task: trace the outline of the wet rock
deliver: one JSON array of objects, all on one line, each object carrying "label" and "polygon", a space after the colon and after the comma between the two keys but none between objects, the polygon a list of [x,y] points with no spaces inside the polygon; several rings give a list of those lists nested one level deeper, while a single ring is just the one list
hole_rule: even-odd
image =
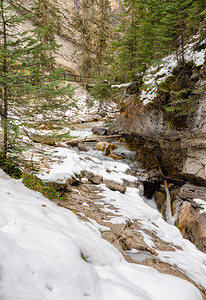
[{"label": "wet rock", "polygon": [[123,182],[126,187],[128,187],[139,188],[140,184],[141,183],[137,180],[133,181],[129,181],[125,179],[123,179]]},{"label": "wet rock", "polygon": [[87,152],[89,149],[90,148],[83,143],[84,142],[79,142],[78,144],[77,142],[77,147],[79,151],[82,151]]},{"label": "wet rock", "polygon": [[113,153],[109,153],[107,156],[112,158],[116,160],[122,160],[123,158],[123,157],[117,154]]},{"label": "wet rock", "polygon": [[92,132],[95,134],[100,135],[107,135],[107,129],[103,127],[97,126],[96,126],[92,128]]},{"label": "wet rock", "polygon": [[156,191],[155,194],[155,200],[157,207],[157,209],[161,212],[164,217],[166,216],[166,196],[164,192],[160,191]]},{"label": "wet rock", "polygon": [[116,149],[117,147],[115,144],[104,141],[99,141],[101,142],[98,142],[96,146],[96,150],[103,151],[108,150],[110,151]]},{"label": "wet rock", "polygon": [[88,180],[93,176],[94,176],[92,172],[86,170],[82,170],[84,171],[81,171],[81,174],[82,178],[87,178]]},{"label": "wet rock", "polygon": [[108,188],[114,191],[118,191],[122,193],[125,193],[126,189],[126,186],[125,185],[114,181],[104,180],[104,182],[107,188]]}]

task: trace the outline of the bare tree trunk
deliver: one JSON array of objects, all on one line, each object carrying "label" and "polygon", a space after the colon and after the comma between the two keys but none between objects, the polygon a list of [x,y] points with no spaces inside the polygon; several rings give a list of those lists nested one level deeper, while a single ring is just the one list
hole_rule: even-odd
[{"label": "bare tree trunk", "polygon": [[8,147],[8,114],[8,87],[5,83],[3,94],[3,100],[4,106],[2,122],[3,120],[3,151],[2,155],[3,161],[6,161],[7,157]]},{"label": "bare tree trunk", "polygon": [[185,66],[185,62],[184,49],[184,40],[183,31],[181,34],[181,54],[183,66]]},{"label": "bare tree trunk", "polygon": [[[2,113],[3,133],[3,146],[2,157],[4,162],[5,162],[7,158],[8,146],[8,87],[7,82],[4,82],[3,93],[3,109]],[[6,21],[5,21],[3,9],[2,8],[2,12],[1,16],[3,24],[3,38],[4,50],[6,53],[7,47],[7,36]],[[4,78],[7,76],[5,76],[7,72],[7,59],[5,55],[3,62],[3,65],[2,70],[3,76]],[[3,5],[3,0],[2,2],[2,7]]]}]

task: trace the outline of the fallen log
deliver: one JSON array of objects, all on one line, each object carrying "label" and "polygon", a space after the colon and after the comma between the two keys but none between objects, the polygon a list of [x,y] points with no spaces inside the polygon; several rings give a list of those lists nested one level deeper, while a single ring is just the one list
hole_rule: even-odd
[{"label": "fallen log", "polygon": [[68,141],[65,143],[69,145],[71,144],[75,144],[79,143],[90,142],[102,140],[112,138],[119,138],[122,136],[120,135],[111,135],[109,136],[100,136],[87,138],[87,137],[79,139],[73,139],[69,141]]}]

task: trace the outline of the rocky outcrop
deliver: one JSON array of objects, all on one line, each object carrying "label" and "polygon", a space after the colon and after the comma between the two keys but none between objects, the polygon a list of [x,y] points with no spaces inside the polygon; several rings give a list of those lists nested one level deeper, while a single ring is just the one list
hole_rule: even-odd
[{"label": "rocky outcrop", "polygon": [[[184,238],[187,238],[197,246],[197,248],[206,253],[206,213],[204,209],[206,206],[206,187],[197,186],[187,183],[181,187],[177,188],[170,186],[170,190],[172,201],[172,207],[173,215],[177,214],[175,224],[180,230]],[[158,191],[155,192],[155,196],[157,207],[165,218],[166,208],[166,196],[164,190],[160,187]]]},{"label": "rocky outcrop", "polygon": [[130,144],[132,149],[137,151],[137,159],[142,161],[147,169],[159,169],[159,161],[165,174],[169,174],[184,178],[200,185],[206,185],[206,69],[204,65],[199,73],[195,73],[196,77],[193,79],[191,74],[192,87],[192,91],[190,95],[190,99],[194,104],[194,112],[188,116],[187,123],[188,127],[178,130],[170,120],[168,114],[166,117],[161,108],[157,109],[158,100],[156,98],[156,104],[152,103],[144,105],[139,102],[130,101],[127,106],[126,110],[120,115],[116,119],[109,130],[114,134],[123,134],[126,138],[126,142]]},{"label": "rocky outcrop", "polygon": [[[60,46],[57,50],[55,54],[55,59],[57,64],[67,67],[70,72],[81,73],[82,64],[83,56],[83,49],[81,43],[81,39],[80,26],[74,26],[74,18],[76,14],[81,15],[81,5],[78,1],[66,0],[51,0],[50,2],[58,8],[61,19],[60,26],[61,24],[60,33],[57,33],[55,37],[56,41]],[[26,13],[31,12],[31,8],[34,7],[34,0],[26,0],[22,1],[18,0],[7,0],[15,7],[21,6],[22,13]],[[111,15],[115,14],[115,12],[119,10],[120,4],[119,6],[120,0],[110,0],[110,5]],[[31,29],[32,25],[32,21],[28,21],[24,23],[22,30]],[[93,26],[94,26],[93,32],[95,33],[95,22]]]}]

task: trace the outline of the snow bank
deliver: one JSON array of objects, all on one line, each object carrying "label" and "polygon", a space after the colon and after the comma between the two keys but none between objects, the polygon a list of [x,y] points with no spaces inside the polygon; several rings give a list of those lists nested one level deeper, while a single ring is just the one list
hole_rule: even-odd
[{"label": "snow bank", "polygon": [[[185,300],[191,299],[195,300],[202,299],[200,292],[192,285],[186,281],[169,275],[164,275],[149,267],[127,263],[113,246],[101,238],[96,232],[96,228],[92,229],[92,224],[88,225],[78,219],[76,215],[68,210],[57,206],[38,193],[25,188],[21,182],[10,178],[0,171],[0,231],[1,237],[0,258],[0,274],[1,290],[0,299],[5,300],[35,300],[39,299],[46,300],[80,300],[85,299],[98,300],[123,300],[127,299],[134,300],[174,300],[178,299]],[[85,257],[86,261],[81,258],[81,254]]]}]

